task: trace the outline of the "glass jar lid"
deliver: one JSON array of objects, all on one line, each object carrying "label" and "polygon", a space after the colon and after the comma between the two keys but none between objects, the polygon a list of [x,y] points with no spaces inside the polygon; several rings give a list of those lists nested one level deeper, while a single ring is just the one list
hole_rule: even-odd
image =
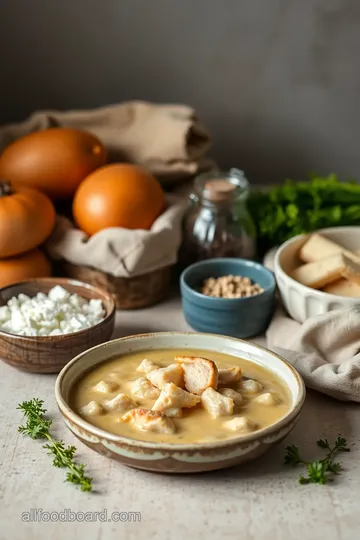
[{"label": "glass jar lid", "polygon": [[234,168],[227,172],[217,171],[213,171],[199,175],[195,180],[194,187],[195,187],[196,195],[205,201],[214,204],[229,202],[233,202],[246,199],[248,195],[249,187],[249,183],[245,176],[244,171]]}]

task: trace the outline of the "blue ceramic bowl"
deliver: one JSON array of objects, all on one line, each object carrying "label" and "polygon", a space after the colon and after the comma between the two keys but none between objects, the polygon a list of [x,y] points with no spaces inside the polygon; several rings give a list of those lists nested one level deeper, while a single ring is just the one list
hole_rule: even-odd
[{"label": "blue ceramic bowl", "polygon": [[[275,307],[275,279],[273,273],[260,264],[249,260],[232,258],[223,258],[221,259],[209,259],[191,265],[182,272],[180,279],[183,312],[187,322],[195,331],[226,335],[239,338],[250,338],[265,331],[270,323]],[[206,278],[215,278],[232,274],[248,277],[255,282],[259,283],[264,292],[255,296],[230,299],[209,297],[198,292]]]}]

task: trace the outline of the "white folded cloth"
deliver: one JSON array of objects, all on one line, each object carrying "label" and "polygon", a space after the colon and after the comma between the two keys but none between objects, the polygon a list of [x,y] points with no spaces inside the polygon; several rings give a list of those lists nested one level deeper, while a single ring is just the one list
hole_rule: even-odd
[{"label": "white folded cloth", "polygon": [[76,265],[85,266],[114,276],[127,278],[146,274],[172,265],[176,263],[182,235],[181,230],[182,220],[186,207],[183,200],[173,195],[167,195],[167,208],[155,221],[150,230],[135,230],[116,227],[104,229],[89,237],[82,231],[76,228],[70,220],[62,216],[58,216],[54,231],[44,246],[51,260],[62,260]]},{"label": "white folded cloth", "polygon": [[[339,400],[360,402],[360,302],[358,306],[334,311],[308,319],[302,325],[289,317],[281,306],[276,312],[266,334],[267,342],[267,347],[282,356],[294,366],[304,378],[306,386],[328,395]],[[273,252],[264,259],[264,264],[272,269]]]},{"label": "white folded cloth", "polygon": [[301,324],[293,320],[280,309],[276,314],[267,332],[267,346],[290,362],[299,372],[303,376],[306,386],[343,401],[360,401],[360,306],[330,312],[310,319]]}]

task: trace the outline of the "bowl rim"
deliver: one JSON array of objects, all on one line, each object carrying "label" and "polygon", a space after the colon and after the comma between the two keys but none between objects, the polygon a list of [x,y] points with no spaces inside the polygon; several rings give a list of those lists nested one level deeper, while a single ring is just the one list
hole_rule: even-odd
[{"label": "bowl rim", "polygon": [[[209,302],[220,301],[230,303],[248,302],[252,301],[256,298],[261,298],[266,293],[274,293],[276,286],[276,280],[273,272],[260,263],[249,259],[237,258],[215,258],[207,259],[193,263],[183,270],[180,276],[180,286],[187,292],[193,294],[197,298]],[[195,268],[212,264],[215,263],[229,263],[242,265],[247,267],[251,267],[263,272],[268,276],[271,282],[269,286],[264,288],[263,292],[247,297],[233,298],[213,297],[205,295],[197,291],[186,282],[187,274],[191,272]]]},{"label": "bowl rim", "polygon": [[[149,450],[182,452],[186,451],[195,452],[201,450],[220,449],[240,443],[246,443],[257,442],[274,434],[286,426],[301,413],[306,397],[306,389],[304,381],[298,371],[286,360],[281,356],[265,347],[244,340],[223,335],[197,332],[176,332],[166,331],[161,332],[138,334],[118,338],[91,348],[78,355],[65,365],[57,376],[55,383],[55,399],[62,416],[70,419],[72,423],[100,439],[123,444]],[[165,443],[139,440],[111,433],[96,426],[86,421],[72,409],[63,396],[62,389],[63,380],[68,370],[89,353],[101,348],[111,343],[120,342],[159,336],[175,336],[173,335],[188,337],[192,335],[207,337],[211,336],[249,345],[267,354],[274,356],[283,363],[295,378],[298,385],[298,397],[288,412],[275,423],[247,435],[240,435],[219,441],[183,444],[175,443]],[[98,363],[108,362],[109,358]]]},{"label": "bowl rim", "polygon": [[310,234],[335,231],[345,231],[343,232],[358,229],[360,233],[360,226],[344,226],[342,227],[332,227],[324,228],[308,233],[299,234],[289,239],[280,245],[276,251],[274,259],[274,269],[275,275],[280,274],[290,281],[290,283],[306,291],[311,293],[315,296],[324,299],[325,298],[334,302],[344,301],[344,300],[350,304],[359,303],[360,299],[353,297],[331,294],[302,284],[290,276],[282,267],[280,263],[280,256],[292,243],[303,238],[312,236]]},{"label": "bowl rim", "polygon": [[98,294],[99,297],[104,296],[110,305],[110,308],[102,320],[95,324],[87,328],[69,333],[50,336],[26,336],[5,331],[0,328],[0,338],[5,337],[15,338],[32,342],[36,341],[47,342],[58,340],[63,340],[71,337],[83,335],[105,323],[115,316],[116,308],[115,302],[111,294],[104,289],[75,279],[63,277],[38,277],[40,278],[27,279],[21,280],[0,288],[0,298],[5,290],[18,286],[29,284],[44,283],[54,283],[54,287],[58,284],[66,289],[66,283],[70,284],[74,286],[81,287],[91,290]]}]

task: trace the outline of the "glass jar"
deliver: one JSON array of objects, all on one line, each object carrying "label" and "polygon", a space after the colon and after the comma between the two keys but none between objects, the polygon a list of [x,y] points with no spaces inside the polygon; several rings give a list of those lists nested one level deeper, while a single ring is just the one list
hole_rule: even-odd
[{"label": "glass jar", "polygon": [[203,173],[196,178],[194,184],[194,191],[190,196],[190,204],[184,222],[184,238],[180,257],[183,266],[208,258],[232,257],[255,258],[256,246],[255,227],[246,206],[246,202],[249,192],[249,183],[242,171],[234,168],[227,172],[217,172]]}]

